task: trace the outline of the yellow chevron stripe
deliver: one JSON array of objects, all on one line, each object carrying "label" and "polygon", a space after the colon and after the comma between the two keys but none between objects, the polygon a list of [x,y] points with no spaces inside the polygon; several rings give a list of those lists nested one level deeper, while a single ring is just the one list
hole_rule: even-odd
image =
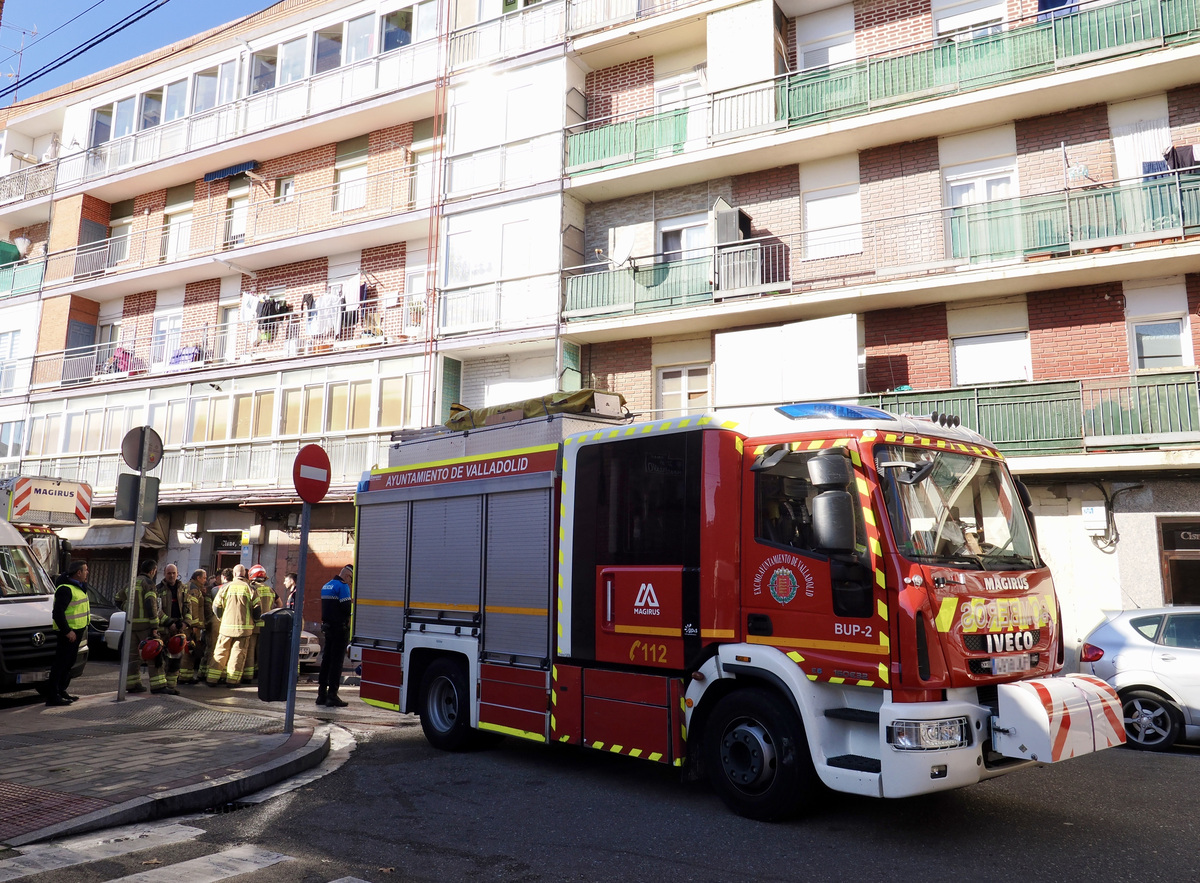
[{"label": "yellow chevron stripe", "polygon": [[942,602],[941,606],[936,618],[935,623],[937,630],[942,633],[948,632],[953,622],[956,605],[955,599],[951,598],[945,598]]},{"label": "yellow chevron stripe", "polygon": [[539,742],[545,742],[546,738],[543,734],[531,732],[480,721],[477,729],[491,731]]}]

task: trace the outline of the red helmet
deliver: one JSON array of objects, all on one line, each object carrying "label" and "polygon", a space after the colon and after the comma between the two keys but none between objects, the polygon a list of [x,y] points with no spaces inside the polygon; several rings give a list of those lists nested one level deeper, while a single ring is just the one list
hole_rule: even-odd
[{"label": "red helmet", "polygon": [[265,579],[267,575],[265,568],[259,564],[254,564],[249,571],[249,577],[251,580],[258,579]]},{"label": "red helmet", "polygon": [[167,654],[173,657],[177,657],[181,656],[187,646],[187,638],[182,634],[175,634],[168,639],[166,645]]},{"label": "red helmet", "polygon": [[164,646],[162,641],[156,638],[147,638],[140,643],[139,648],[140,655],[142,660],[149,662],[154,660],[163,652]]}]

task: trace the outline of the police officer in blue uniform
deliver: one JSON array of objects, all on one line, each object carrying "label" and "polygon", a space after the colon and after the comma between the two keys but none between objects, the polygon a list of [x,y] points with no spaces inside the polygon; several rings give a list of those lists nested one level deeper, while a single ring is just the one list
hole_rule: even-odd
[{"label": "police officer in blue uniform", "polygon": [[341,672],[349,638],[349,627],[351,616],[351,585],[354,570],[352,565],[345,565],[337,575],[323,586],[321,591],[322,625],[325,640],[318,685],[317,705],[344,707],[348,704],[337,695],[341,680]]}]

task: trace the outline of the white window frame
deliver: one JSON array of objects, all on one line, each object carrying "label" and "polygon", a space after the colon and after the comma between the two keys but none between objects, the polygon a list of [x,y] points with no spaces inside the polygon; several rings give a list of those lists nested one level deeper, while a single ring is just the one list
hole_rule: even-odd
[{"label": "white window frame", "polygon": [[170,359],[181,346],[183,310],[179,308],[159,313],[154,316],[151,342],[151,364],[155,367],[162,367],[170,364]]},{"label": "white window frame", "polygon": [[[663,263],[680,262],[694,258],[706,256],[711,250],[712,238],[708,213],[697,213],[660,220],[656,223],[657,262]],[[680,233],[679,248],[668,250],[666,239],[670,234]],[[704,242],[703,246],[687,242],[689,232],[700,231]]]},{"label": "white window frame", "polygon": [[[712,408],[713,396],[711,362],[697,362],[674,365],[660,366],[656,368],[655,388],[656,405],[659,416],[672,417],[704,413]],[[664,389],[664,382],[669,374],[678,374],[681,388],[679,392],[670,394],[679,398],[678,407],[669,407]],[[703,389],[693,388],[690,383],[692,376],[699,368],[703,370]],[[689,405],[689,397],[694,392],[704,394],[704,404]]]},{"label": "white window frame", "polygon": [[[1193,367],[1195,363],[1190,324],[1190,317],[1189,313],[1169,312],[1155,315],[1143,315],[1126,319],[1127,343],[1131,370],[1138,373],[1175,370],[1182,368]],[[1143,367],[1138,353],[1136,332],[1138,327],[1166,323],[1179,322],[1180,363],[1173,365],[1160,365],[1149,367]]]}]

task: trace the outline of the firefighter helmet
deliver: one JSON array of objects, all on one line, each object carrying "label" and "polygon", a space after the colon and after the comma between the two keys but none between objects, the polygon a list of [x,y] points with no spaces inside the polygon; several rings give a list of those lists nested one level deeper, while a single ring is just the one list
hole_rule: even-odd
[{"label": "firefighter helmet", "polygon": [[147,662],[153,661],[163,652],[164,646],[162,641],[157,638],[147,638],[140,643],[139,650],[141,659]]},{"label": "firefighter helmet", "polygon": [[265,579],[267,575],[265,568],[259,564],[254,564],[249,571],[249,577],[251,580],[260,579]]},{"label": "firefighter helmet", "polygon": [[180,657],[187,647],[187,640],[185,636],[181,634],[175,634],[168,639],[166,645],[166,650],[169,655],[174,658]]}]

